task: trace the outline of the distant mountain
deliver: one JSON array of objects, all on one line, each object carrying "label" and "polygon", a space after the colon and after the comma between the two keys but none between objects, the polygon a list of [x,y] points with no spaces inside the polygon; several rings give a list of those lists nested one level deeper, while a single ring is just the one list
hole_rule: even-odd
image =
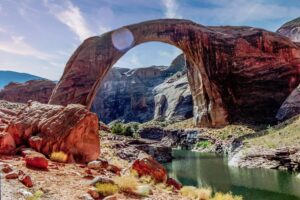
[{"label": "distant mountain", "polygon": [[292,41],[296,42],[300,42],[300,17],[297,18],[286,23],[281,26],[276,32],[291,39]]},{"label": "distant mountain", "polygon": [[0,71],[0,88],[4,88],[3,87],[11,82],[16,82],[23,83],[29,80],[34,80],[45,79],[41,77],[40,77],[25,73],[21,73],[12,71]]}]

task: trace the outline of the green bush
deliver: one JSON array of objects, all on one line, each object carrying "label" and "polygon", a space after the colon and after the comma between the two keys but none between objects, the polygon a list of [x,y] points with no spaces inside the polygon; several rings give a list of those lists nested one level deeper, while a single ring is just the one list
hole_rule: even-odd
[{"label": "green bush", "polygon": [[196,142],[196,147],[201,148],[207,148],[211,146],[213,144],[211,142],[207,140],[208,141],[201,141],[197,143]]},{"label": "green bush", "polygon": [[113,124],[111,128],[111,132],[118,135],[123,135],[124,129],[123,123],[119,122],[117,122]]},{"label": "green bush", "polygon": [[123,129],[123,135],[126,136],[131,136],[132,137],[134,133],[133,128],[131,126],[127,125],[125,125]]},{"label": "green bush", "polygon": [[136,130],[138,129],[134,123],[125,124],[121,122],[115,122],[117,123],[113,123],[111,127],[111,130],[113,134],[128,136],[132,137],[134,135],[135,131]]}]

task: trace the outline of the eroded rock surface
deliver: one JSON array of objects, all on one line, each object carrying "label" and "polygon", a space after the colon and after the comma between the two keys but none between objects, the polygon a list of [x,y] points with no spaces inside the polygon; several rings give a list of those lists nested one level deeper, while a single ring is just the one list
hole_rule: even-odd
[{"label": "eroded rock surface", "polygon": [[22,103],[26,103],[30,100],[37,101],[41,103],[46,103],[48,102],[54,88],[56,84],[52,81],[48,80],[33,80],[23,83],[15,83],[13,82],[4,87],[4,89],[0,90],[0,99],[3,100],[14,102]]},{"label": "eroded rock surface", "polygon": [[[267,121],[275,121],[276,112],[284,100],[300,82],[300,47],[287,38],[278,34],[261,29],[249,27],[206,27],[187,20],[165,19],[160,19],[127,26],[104,34],[99,37],[93,37],[88,39],[77,49],[68,62],[63,75],[56,87],[50,99],[49,103],[65,105],[72,103],[77,103],[85,105],[90,108],[98,88],[103,79],[114,63],[130,49],[139,44],[151,41],[158,41],[168,43],[182,49],[186,57],[189,81],[194,104],[194,116],[198,125],[215,127],[226,125],[235,118],[241,116],[258,122]],[[118,43],[122,37],[130,38],[126,43]]]},{"label": "eroded rock surface", "polygon": [[293,90],[293,91],[284,102],[278,111],[276,117],[279,121],[283,121],[299,114],[300,114],[300,84],[298,87]]},{"label": "eroded rock surface", "polygon": [[[84,106],[80,105],[70,104],[66,107],[62,106],[42,104],[37,102],[31,102],[27,104],[17,104],[1,101],[0,106],[0,123],[3,127],[0,140],[0,152],[5,153],[9,153],[9,151],[13,151],[15,147],[25,144],[29,144],[34,149],[46,155],[50,155],[52,152],[61,151],[67,153],[69,157],[69,161],[73,161],[86,162],[92,160],[97,159],[100,153],[100,148],[98,132],[98,119],[96,115],[88,111]],[[15,113],[12,109],[9,110],[6,108],[15,108]]]}]

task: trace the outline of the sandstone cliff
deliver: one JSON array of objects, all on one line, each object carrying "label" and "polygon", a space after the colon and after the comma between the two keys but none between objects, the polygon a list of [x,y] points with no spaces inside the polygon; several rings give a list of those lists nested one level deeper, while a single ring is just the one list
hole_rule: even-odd
[{"label": "sandstone cliff", "polygon": [[5,100],[13,102],[25,103],[30,100],[37,101],[43,103],[47,103],[56,84],[52,81],[48,80],[41,79],[43,80],[31,80],[24,83],[17,83],[13,82],[5,86],[4,89],[0,90],[0,98],[1,100]]}]

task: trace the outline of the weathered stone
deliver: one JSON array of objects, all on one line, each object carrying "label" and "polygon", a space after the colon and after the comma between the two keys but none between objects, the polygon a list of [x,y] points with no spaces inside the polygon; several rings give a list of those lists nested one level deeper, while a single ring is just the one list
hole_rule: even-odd
[{"label": "weathered stone", "polygon": [[182,188],[182,184],[177,181],[176,180],[172,178],[168,178],[166,183],[168,187],[169,186],[172,186],[174,189],[179,190]]},{"label": "weathered stone", "polygon": [[106,177],[100,176],[95,177],[91,182],[90,185],[94,185],[93,186],[97,183],[113,183],[115,182],[111,179]]},{"label": "weathered stone", "polygon": [[30,176],[25,174],[21,174],[23,175],[19,175],[19,181],[25,185],[27,187],[32,187],[33,185],[33,183]]},{"label": "weathered stone", "polygon": [[95,188],[89,188],[88,190],[88,194],[90,194],[93,199],[99,199],[100,198],[100,194],[97,192]]},{"label": "weathered stone", "polygon": [[91,169],[99,170],[100,169],[104,169],[108,168],[109,164],[108,165],[108,161],[100,159],[97,160],[93,161],[92,161],[88,163],[87,167]]},{"label": "weathered stone", "polygon": [[5,175],[5,178],[8,179],[17,179],[19,175],[18,174],[18,173],[14,171],[12,172],[11,172]]},{"label": "weathered stone", "polygon": [[[25,142],[28,142],[31,148],[46,155],[49,155],[53,152],[57,152],[62,151],[68,154],[69,161],[87,162],[98,158],[100,153],[100,148],[98,130],[98,119],[96,115],[88,111],[84,106],[72,104],[65,107],[61,106],[41,104],[36,102],[31,102],[22,108],[17,115],[10,114],[10,121],[6,122],[7,127],[4,131],[12,136],[16,145],[21,145]],[[0,144],[4,143],[1,140]]]},{"label": "weathered stone", "polygon": [[48,167],[48,161],[46,157],[45,159],[45,156],[41,154],[37,153],[29,155],[26,155],[25,159],[26,165],[28,167],[32,167],[42,169],[47,169]]},{"label": "weathered stone", "polygon": [[[198,125],[207,126],[222,126],[239,117],[260,122],[265,121],[275,121],[275,113],[288,95],[300,83],[300,47],[285,37],[265,30],[249,27],[205,27],[188,20],[166,19],[160,19],[127,26],[107,33],[99,37],[93,37],[86,40],[75,52],[67,64],[62,77],[51,96],[49,103],[65,105],[72,103],[80,103],[90,108],[96,94],[98,87],[113,64],[130,49],[142,43],[152,41],[159,41],[168,43],[182,49],[185,55],[189,80],[194,106],[194,118]],[[119,48],[114,37],[124,37],[127,33],[134,39],[129,42],[125,48]]]},{"label": "weathered stone", "polygon": [[298,87],[293,90],[293,91],[283,103],[278,111],[276,115],[277,120],[282,121],[286,120],[290,118],[299,114],[300,114],[300,84]]},{"label": "weathered stone", "polygon": [[150,158],[146,158],[138,159],[132,164],[132,169],[136,171],[137,172],[139,176],[149,176],[153,178],[156,182],[165,182],[167,179],[167,174],[166,170],[163,166],[153,159],[149,157]]},{"label": "weathered stone", "polygon": [[11,166],[7,164],[5,164],[4,166],[3,164],[2,171],[2,172],[7,173],[14,171],[13,170]]}]

